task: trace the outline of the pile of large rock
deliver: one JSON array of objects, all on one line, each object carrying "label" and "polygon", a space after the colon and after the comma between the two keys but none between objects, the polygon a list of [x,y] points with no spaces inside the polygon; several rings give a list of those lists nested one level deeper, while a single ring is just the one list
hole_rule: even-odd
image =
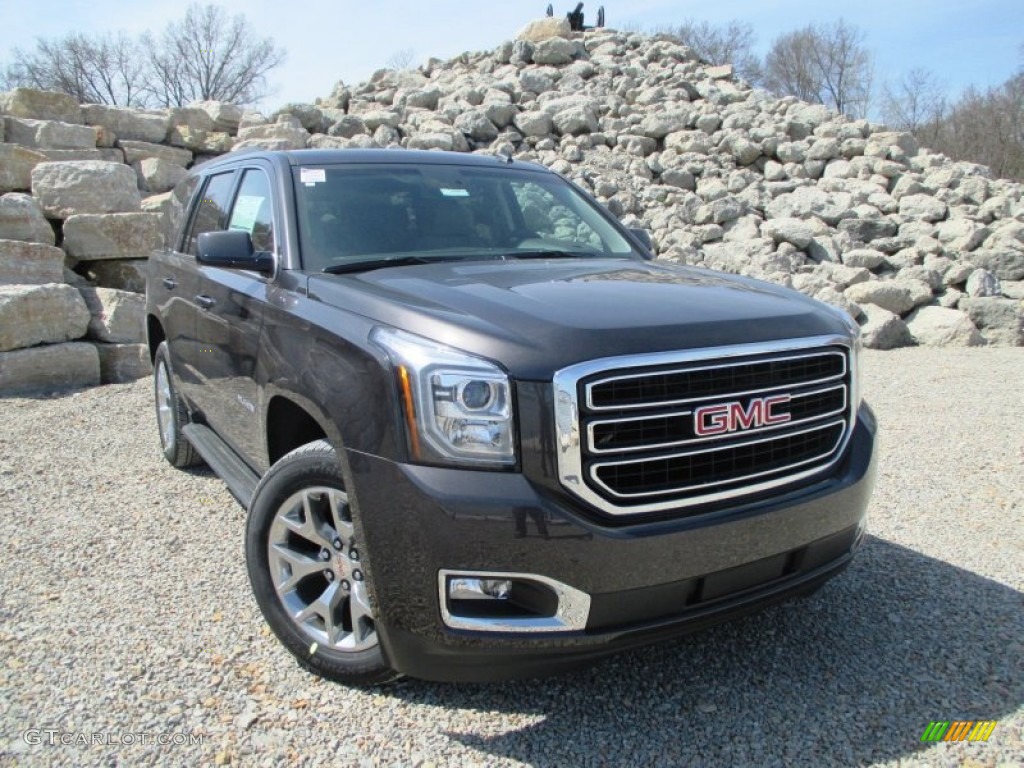
[{"label": "pile of large rock", "polygon": [[231,149],[243,111],[233,105],[212,102],[181,109],[149,111],[94,105],[80,105],[66,95],[19,88],[0,96],[0,395],[131,380],[147,374],[151,363],[144,342],[144,269],[150,251],[164,243],[167,218],[174,203],[170,191],[194,162]]},{"label": "pile of large rock", "polygon": [[788,98],[779,99],[734,80],[730,66],[704,66],[689,49],[668,39],[603,29],[575,35],[561,18],[537,21],[494,51],[464,54],[448,62],[430,60],[417,71],[380,71],[359,87],[338,84],[331,95],[313,105],[288,105],[263,122],[250,115],[239,133],[241,147],[404,147],[505,153],[554,168],[591,192],[627,224],[651,229],[659,258],[772,280],[845,309],[862,323],[866,346],[1024,344],[1024,205],[1021,184],[995,179],[986,167],[957,162],[919,147],[915,137]]},{"label": "pile of large rock", "polygon": [[19,89],[0,96],[0,394],[41,387],[123,380],[146,373],[149,363],[142,339],[142,291],[146,255],[162,243],[174,186],[190,165],[212,155],[246,148],[400,147],[500,153],[550,166],[588,190],[627,224],[650,229],[659,258],[768,279],[842,308],[862,323],[866,346],[1024,344],[1024,204],[1021,184],[993,178],[985,167],[954,161],[919,147],[914,137],[789,98],[779,99],[734,80],[730,66],[706,66],[687,48],[669,39],[603,29],[573,34],[564,19],[543,19],[492,51],[467,53],[446,62],[433,59],[416,71],[381,70],[360,86],[337,85],[331,95],[312,104],[288,104],[268,117],[213,101],[161,112],[78,104],[64,95]]}]

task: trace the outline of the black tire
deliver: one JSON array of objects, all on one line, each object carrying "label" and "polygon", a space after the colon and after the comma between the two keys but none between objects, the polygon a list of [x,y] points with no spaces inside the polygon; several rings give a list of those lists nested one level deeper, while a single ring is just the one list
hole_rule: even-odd
[{"label": "black tire", "polygon": [[[276,462],[258,484],[249,507],[246,534],[246,555],[249,579],[261,612],[273,632],[303,668],[319,676],[348,685],[378,685],[401,677],[389,665],[376,638],[367,587],[370,578],[357,543],[342,472],[336,451],[326,440],[318,440],[296,449]],[[326,595],[333,606],[324,612]],[[300,622],[299,617],[308,611],[314,612]],[[275,554],[271,563],[271,543]]]},{"label": "black tire", "polygon": [[183,434],[181,429],[190,422],[188,411],[182,399],[175,389],[167,342],[161,342],[157,350],[154,361],[154,394],[159,436],[163,453],[168,462],[179,468],[191,467],[202,463],[202,458]]}]

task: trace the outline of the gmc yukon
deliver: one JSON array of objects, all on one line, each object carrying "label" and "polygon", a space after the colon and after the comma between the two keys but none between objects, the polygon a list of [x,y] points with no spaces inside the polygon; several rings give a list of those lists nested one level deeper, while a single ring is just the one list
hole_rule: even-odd
[{"label": "gmc yukon", "polygon": [[617,651],[685,633],[816,589],[848,564],[861,542],[874,471],[875,418],[858,391],[858,327],[844,314],[785,288],[753,280],[653,261],[645,232],[626,229],[583,190],[543,167],[499,157],[393,149],[232,153],[193,170],[176,191],[181,220],[170,246],[152,256],[147,291],[147,332],[153,361],[157,418],[163,453],[178,468],[206,461],[247,509],[246,558],[254,595],[271,630],[305,668],[350,685],[380,683],[403,674],[433,680],[491,680],[553,673]]}]

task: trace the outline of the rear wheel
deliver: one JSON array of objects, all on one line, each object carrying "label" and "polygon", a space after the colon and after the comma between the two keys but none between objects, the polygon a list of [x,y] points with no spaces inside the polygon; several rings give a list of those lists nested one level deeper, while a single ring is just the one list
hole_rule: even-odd
[{"label": "rear wheel", "polygon": [[322,439],[290,452],[272,467],[256,489],[250,507],[247,526],[246,553],[249,576],[259,607],[273,632],[303,667],[314,673],[342,683],[360,685],[383,683],[398,677],[385,660],[377,637],[362,547],[357,536],[336,450]]},{"label": "rear wheel", "polygon": [[193,466],[202,462],[201,457],[182,432],[182,428],[189,423],[188,411],[174,387],[171,371],[169,353],[167,342],[162,342],[157,349],[154,361],[154,390],[157,419],[162,450],[166,459],[174,466],[181,468]]}]

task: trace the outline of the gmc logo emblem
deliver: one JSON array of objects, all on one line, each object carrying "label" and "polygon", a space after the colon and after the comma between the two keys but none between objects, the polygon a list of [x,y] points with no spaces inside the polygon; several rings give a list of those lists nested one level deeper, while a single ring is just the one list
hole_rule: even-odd
[{"label": "gmc logo emblem", "polygon": [[745,408],[740,402],[736,402],[704,406],[696,409],[694,413],[694,428],[696,435],[703,437],[717,435],[766,426],[788,423],[792,417],[789,412],[776,412],[777,408],[790,402],[790,395],[778,395],[769,397],[752,399]]}]

